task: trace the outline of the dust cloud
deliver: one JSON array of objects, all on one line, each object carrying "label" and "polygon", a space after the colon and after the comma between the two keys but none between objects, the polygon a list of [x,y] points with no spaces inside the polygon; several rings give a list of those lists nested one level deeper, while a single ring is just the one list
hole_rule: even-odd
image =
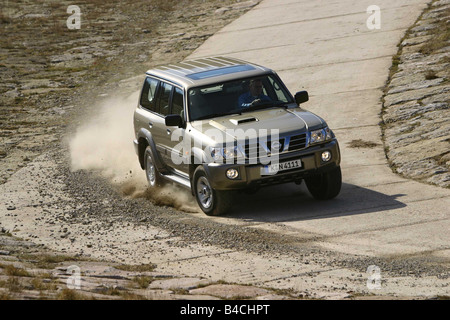
[{"label": "dust cloud", "polygon": [[198,212],[198,208],[193,198],[188,191],[170,184],[158,189],[149,189],[144,171],[141,169],[133,144],[134,139],[133,114],[137,102],[138,92],[126,97],[111,97],[94,105],[94,114],[87,117],[77,129],[69,142],[71,161],[71,167],[72,171],[84,170],[99,173],[117,187],[125,197],[147,199],[159,206],[169,206],[187,212]]}]

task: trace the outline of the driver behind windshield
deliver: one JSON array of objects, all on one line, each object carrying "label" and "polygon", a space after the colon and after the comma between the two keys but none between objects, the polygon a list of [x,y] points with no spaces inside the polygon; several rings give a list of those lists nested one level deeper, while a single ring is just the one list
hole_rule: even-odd
[{"label": "driver behind windshield", "polygon": [[264,101],[272,101],[270,98],[262,93],[263,88],[263,84],[261,79],[251,79],[250,82],[249,87],[249,91],[243,94],[239,97],[238,104],[239,108],[243,109],[248,107],[253,106]]}]

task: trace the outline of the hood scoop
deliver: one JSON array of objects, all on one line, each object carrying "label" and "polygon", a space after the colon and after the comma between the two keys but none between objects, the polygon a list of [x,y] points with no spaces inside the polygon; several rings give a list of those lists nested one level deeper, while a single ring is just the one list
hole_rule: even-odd
[{"label": "hood scoop", "polygon": [[239,125],[245,123],[259,121],[259,120],[254,117],[245,117],[241,118],[231,119],[229,120],[232,124],[236,125]]}]

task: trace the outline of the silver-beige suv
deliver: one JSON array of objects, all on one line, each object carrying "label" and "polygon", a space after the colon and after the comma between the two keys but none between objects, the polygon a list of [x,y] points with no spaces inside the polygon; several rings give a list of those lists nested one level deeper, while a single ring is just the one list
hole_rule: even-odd
[{"label": "silver-beige suv", "polygon": [[150,187],[157,187],[171,181],[189,188],[203,211],[208,215],[219,215],[227,211],[233,203],[232,192],[238,190],[253,191],[264,186],[292,182],[299,184],[303,179],[313,197],[320,199],[330,199],[337,196],[341,188],[340,151],[337,140],[325,121],[316,115],[303,109],[298,105],[308,101],[308,92],[301,91],[292,96],[274,71],[264,67],[240,60],[224,57],[212,57],[156,67],[148,71],[141,92],[139,102],[134,114],[135,139],[134,146],[141,166],[145,171]]}]

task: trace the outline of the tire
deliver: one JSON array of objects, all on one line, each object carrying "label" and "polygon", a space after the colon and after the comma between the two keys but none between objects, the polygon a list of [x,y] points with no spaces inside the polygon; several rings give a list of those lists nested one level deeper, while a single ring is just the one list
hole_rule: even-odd
[{"label": "tire", "polygon": [[218,216],[223,214],[227,212],[231,207],[232,202],[231,195],[231,191],[226,191],[216,190],[212,188],[207,176],[206,172],[202,166],[198,166],[194,173],[193,178],[193,187],[194,195],[199,206],[206,215],[213,216]]},{"label": "tire", "polygon": [[149,186],[153,188],[160,187],[164,185],[164,182],[159,173],[154,161],[154,157],[151,149],[149,145],[147,147],[144,154],[144,167],[147,179]]},{"label": "tire", "polygon": [[309,191],[314,198],[320,200],[326,200],[335,198],[340,192],[342,183],[342,179],[341,170],[339,166],[323,174],[315,175],[305,179],[306,185]]}]

